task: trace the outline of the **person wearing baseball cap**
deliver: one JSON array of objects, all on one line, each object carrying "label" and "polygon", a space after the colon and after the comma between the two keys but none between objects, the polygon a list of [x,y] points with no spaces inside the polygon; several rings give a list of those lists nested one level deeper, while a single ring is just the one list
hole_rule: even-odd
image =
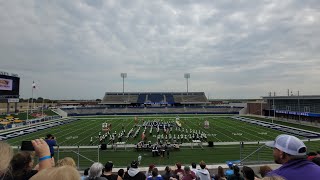
[{"label": "person wearing baseball cap", "polygon": [[289,180],[302,179],[318,179],[320,176],[320,167],[309,161],[306,158],[307,147],[305,145],[301,140],[294,136],[288,135],[283,134],[276,137],[275,141],[266,142],[266,146],[273,148],[273,153],[274,159],[277,164],[282,164],[281,167],[268,173],[267,176],[272,176],[277,175]]},{"label": "person wearing baseball cap", "polygon": [[230,176],[234,175],[234,170],[233,169],[234,165],[233,162],[228,162],[227,164],[229,168],[229,170],[228,168],[225,172],[225,176],[228,177],[232,177]]}]

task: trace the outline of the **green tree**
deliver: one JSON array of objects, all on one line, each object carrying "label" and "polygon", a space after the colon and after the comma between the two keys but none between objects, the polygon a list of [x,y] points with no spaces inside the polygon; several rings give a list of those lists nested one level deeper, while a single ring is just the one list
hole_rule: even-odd
[{"label": "green tree", "polygon": [[38,97],[36,101],[38,103],[39,103],[43,102],[43,98],[42,97]]}]

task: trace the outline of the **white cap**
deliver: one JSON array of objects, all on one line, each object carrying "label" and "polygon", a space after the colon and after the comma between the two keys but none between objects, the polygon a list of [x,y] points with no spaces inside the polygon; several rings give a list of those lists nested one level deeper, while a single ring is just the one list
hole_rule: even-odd
[{"label": "white cap", "polygon": [[302,156],[306,155],[307,148],[306,147],[304,143],[299,139],[293,136],[283,134],[276,137],[275,141],[266,142],[265,145],[271,147],[276,148],[288,154],[295,156]]}]

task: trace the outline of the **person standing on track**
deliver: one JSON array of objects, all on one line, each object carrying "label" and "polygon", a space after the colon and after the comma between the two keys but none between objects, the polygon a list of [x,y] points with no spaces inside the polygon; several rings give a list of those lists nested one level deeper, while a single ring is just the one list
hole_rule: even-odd
[{"label": "person standing on track", "polygon": [[90,145],[93,145],[93,137],[91,137],[90,140]]},{"label": "person standing on track", "polygon": [[47,134],[47,136],[45,140],[48,145],[50,150],[51,158],[55,157],[54,156],[54,147],[52,146],[57,146],[57,142],[55,138],[52,134]]}]

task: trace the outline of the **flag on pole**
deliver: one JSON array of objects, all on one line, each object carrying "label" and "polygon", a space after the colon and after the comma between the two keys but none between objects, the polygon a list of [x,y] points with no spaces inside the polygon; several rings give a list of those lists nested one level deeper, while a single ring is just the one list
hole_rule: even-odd
[{"label": "flag on pole", "polygon": [[36,85],[34,81],[33,80],[32,87],[34,89],[36,89]]}]

